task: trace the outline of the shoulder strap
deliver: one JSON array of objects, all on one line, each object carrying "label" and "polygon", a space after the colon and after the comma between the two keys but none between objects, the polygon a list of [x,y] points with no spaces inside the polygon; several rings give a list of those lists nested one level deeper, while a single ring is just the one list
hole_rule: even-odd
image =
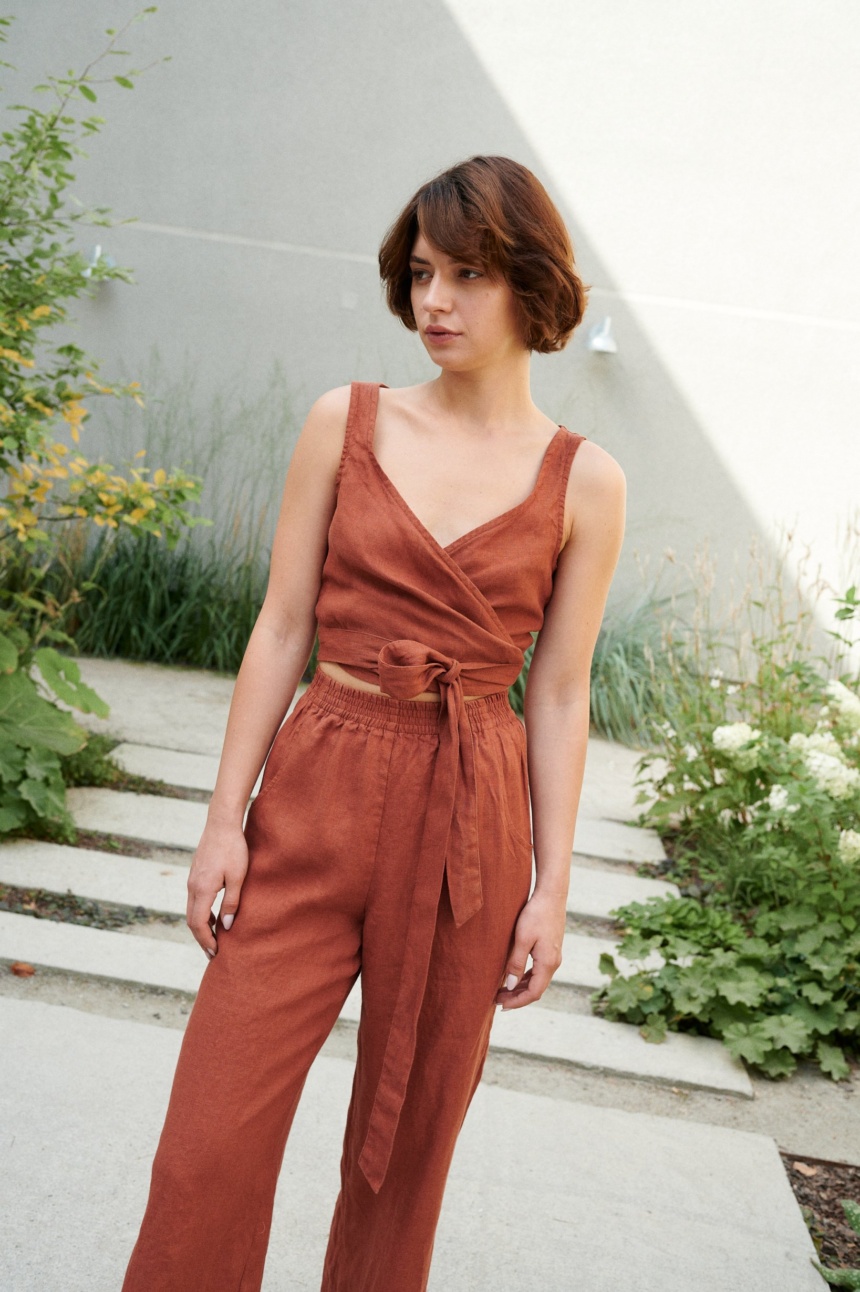
[{"label": "shoulder strap", "polygon": [[557,491],[555,510],[556,510],[556,543],[555,552],[556,558],[561,548],[564,530],[565,502],[570,471],[572,466],[573,460],[580,445],[587,437],[578,433],[569,431],[564,427],[560,427],[566,433],[560,437],[562,446],[559,467],[555,475]]},{"label": "shoulder strap", "polygon": [[352,382],[343,449],[335,483],[339,484],[349,461],[372,449],[373,437],[380,386],[385,383]]}]

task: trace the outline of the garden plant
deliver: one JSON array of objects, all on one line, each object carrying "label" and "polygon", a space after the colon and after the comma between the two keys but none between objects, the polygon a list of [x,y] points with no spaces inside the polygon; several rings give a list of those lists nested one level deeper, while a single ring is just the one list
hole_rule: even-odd
[{"label": "garden plant", "polygon": [[[672,857],[665,874],[678,883],[682,895],[629,904],[614,911],[623,929],[618,954],[637,963],[656,950],[663,966],[622,975],[612,955],[601,956],[601,969],[612,979],[591,997],[598,1014],[638,1024],[645,1039],[660,1042],[670,1029],[720,1037],[729,1050],[772,1079],[791,1074],[800,1059],[809,1059],[836,1080],[850,1076],[849,1058],[860,1057],[860,685],[856,668],[846,667],[854,643],[839,630],[830,630],[838,650],[828,659],[803,640],[813,621],[810,608],[789,614],[778,582],[749,603],[762,622],[749,636],[734,679],[718,667],[694,668],[677,641],[669,654],[678,674],[672,702],[654,716],[654,746],[639,759],[641,824],[658,829]],[[839,600],[835,619],[848,627],[859,609],[854,586]],[[726,655],[725,642],[710,641],[711,653]]]},{"label": "garden plant", "polygon": [[[85,746],[88,735],[66,710],[107,714],[107,705],[82,681],[75,662],[56,648],[75,646],[63,625],[69,608],[87,589],[70,584],[62,603],[45,583],[45,574],[56,560],[63,529],[86,520],[108,533],[150,534],[172,546],[186,526],[202,522],[187,509],[199,495],[200,482],[182,471],[149,470],[139,462],[123,472],[106,463],[89,461],[78,448],[90,398],[109,396],[143,402],[138,383],[112,384],[97,377],[98,364],[68,338],[67,301],[93,292],[107,277],[133,281],[128,270],[85,256],[76,244],[83,229],[111,223],[105,208],[73,209],[69,192],[75,155],[85,156],[81,142],[99,131],[104,119],[89,112],[101,84],[131,89],[139,69],[107,74],[108,59],[129,55],[117,46],[129,25],[153,9],[146,9],[118,31],[108,30],[109,45],[81,73],[49,78],[34,90],[52,100],[48,108],[11,104],[16,123],[0,133],[0,607],[0,834],[50,822],[65,837],[72,826],[66,809],[62,759]],[[0,18],[0,40],[6,41],[11,18]]]}]

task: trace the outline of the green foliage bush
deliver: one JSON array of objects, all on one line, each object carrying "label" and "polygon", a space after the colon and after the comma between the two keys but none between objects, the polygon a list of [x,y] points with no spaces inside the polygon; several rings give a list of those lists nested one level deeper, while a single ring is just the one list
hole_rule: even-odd
[{"label": "green foliage bush", "polygon": [[[116,46],[121,33],[110,31],[109,47],[83,71],[35,87],[55,99],[49,110],[12,104],[17,122],[0,136],[0,566],[0,834],[48,821],[67,834],[72,826],[66,811],[61,759],[83,748],[87,734],[61,706],[104,715],[108,707],[81,681],[78,667],[56,649],[75,645],[61,624],[69,606],[81,597],[81,589],[71,586],[62,605],[44,581],[55,560],[57,533],[82,518],[109,532],[147,533],[174,544],[185,527],[201,521],[190,516],[186,505],[199,495],[199,483],[183,473],[134,467],[124,476],[107,463],[90,463],[77,450],[88,397],[115,396],[142,402],[137,382],[113,386],[95,378],[96,363],[74,344],[56,340],[56,326],[68,322],[65,302],[91,292],[103,278],[130,279],[129,271],[99,262],[90,266],[72,244],[80,223],[109,224],[104,207],[89,212],[69,210],[66,198],[74,155],[84,155],[79,141],[98,132],[103,118],[79,115],[76,108],[96,101],[94,68],[109,54],[124,56]],[[136,70],[106,78],[130,90]],[[0,19],[0,40],[6,41],[10,18]]]},{"label": "green foliage bush", "polygon": [[[828,680],[823,664],[780,636],[761,635],[752,642],[758,666],[746,682],[730,684],[718,671],[704,680],[698,700],[661,723],[662,749],[647,752],[639,761],[640,800],[655,795],[639,822],[658,829],[672,846],[671,876],[681,883],[683,897],[627,905],[614,912],[625,928],[618,953],[636,962],[657,950],[664,965],[622,977],[612,955],[600,963],[612,981],[592,996],[597,1012],[638,1024],[646,1039],[660,1041],[669,1028],[719,1036],[731,1051],[772,1078],[789,1075],[801,1057],[811,1059],[835,1079],[849,1076],[849,1057],[860,1054],[860,695],[852,672]],[[857,589],[851,588],[841,603],[840,620],[853,617]],[[847,647],[849,639],[833,633]]]}]

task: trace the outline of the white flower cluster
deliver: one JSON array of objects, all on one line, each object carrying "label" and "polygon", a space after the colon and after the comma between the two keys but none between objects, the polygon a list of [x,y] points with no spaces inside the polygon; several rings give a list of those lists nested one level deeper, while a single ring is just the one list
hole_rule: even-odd
[{"label": "white flower cluster", "polygon": [[839,718],[844,725],[855,731],[860,731],[860,698],[840,682],[832,679],[826,686],[826,690],[838,712]]},{"label": "white flower cluster", "polygon": [[789,746],[801,750],[804,754],[811,751],[816,751],[838,759],[842,758],[842,750],[840,744],[830,732],[816,731],[809,735],[799,732],[793,733],[789,740]]},{"label": "white flower cluster", "polygon": [[838,855],[843,862],[850,863],[860,862],[860,832],[849,829],[841,831],[838,846]]},{"label": "white flower cluster", "polygon": [[716,727],[712,736],[714,748],[730,757],[741,770],[749,770],[756,765],[758,758],[758,751],[754,743],[761,739],[761,730],[752,728],[748,723],[742,721]]},{"label": "white flower cluster", "polygon": [[860,789],[860,771],[850,767],[839,758],[811,748],[804,755],[804,760],[809,771],[821,789],[837,800],[847,799]]},{"label": "white flower cluster", "polygon": [[821,789],[836,799],[847,799],[860,788],[860,772],[846,764],[841,746],[832,734],[825,732],[815,732],[809,735],[798,732],[790,737],[789,746],[800,751],[808,770]]},{"label": "white flower cluster", "polygon": [[773,785],[768,796],[768,804],[773,811],[782,811],[788,806],[788,793],[784,786],[778,785]]}]

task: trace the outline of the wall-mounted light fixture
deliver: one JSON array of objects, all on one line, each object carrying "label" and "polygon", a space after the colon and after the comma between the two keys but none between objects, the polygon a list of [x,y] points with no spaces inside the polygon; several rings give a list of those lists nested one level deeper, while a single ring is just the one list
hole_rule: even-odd
[{"label": "wall-mounted light fixture", "polygon": [[83,276],[87,278],[91,277],[93,271],[97,265],[101,264],[108,268],[113,268],[116,264],[115,260],[108,254],[104,252],[101,245],[96,245],[89,250],[87,262],[87,266],[83,271]]},{"label": "wall-mounted light fixture", "polygon": [[606,316],[602,323],[593,325],[589,331],[587,345],[590,350],[605,353],[617,353],[617,344],[611,332],[611,316]]}]

